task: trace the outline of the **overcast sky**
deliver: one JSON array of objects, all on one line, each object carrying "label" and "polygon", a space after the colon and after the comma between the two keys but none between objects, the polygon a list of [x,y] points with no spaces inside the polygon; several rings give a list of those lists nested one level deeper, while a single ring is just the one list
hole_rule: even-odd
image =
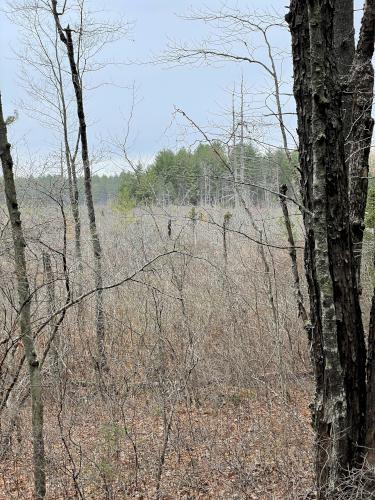
[{"label": "overcast sky", "polygon": [[[232,63],[225,63],[213,66],[167,68],[159,65],[132,65],[110,66],[105,73],[95,75],[95,83],[113,82],[117,85],[104,86],[87,94],[86,106],[87,119],[90,126],[90,141],[93,146],[108,145],[115,136],[120,137],[129,113],[132,93],[127,88],[134,83],[137,90],[137,101],[131,131],[131,154],[133,158],[151,157],[159,150],[166,147],[175,148],[192,140],[189,134],[184,135],[180,124],[172,121],[174,106],[184,109],[197,123],[203,125],[218,120],[223,108],[230,106],[231,97],[227,90],[232,88],[235,82],[239,83],[242,74],[249,90],[264,89],[269,85],[262,70],[255,66]],[[170,39],[185,41],[200,40],[209,34],[208,27],[203,24],[189,22],[177,17],[203,5],[201,1],[189,0],[105,0],[87,0],[87,5],[94,10],[99,7],[115,18],[120,17],[136,23],[129,38],[116,43],[108,52],[113,61],[148,60],[154,55],[162,53]],[[58,138],[49,129],[30,119],[18,106],[19,100],[25,98],[25,92],[17,80],[19,65],[12,52],[19,44],[19,34],[17,26],[12,25],[5,16],[1,13],[0,48],[1,63],[0,86],[7,115],[17,108],[20,116],[10,131],[12,141],[16,144],[21,156],[27,152],[42,156],[57,148]],[[272,8],[285,15],[286,0],[241,0],[227,4],[244,10]],[[281,47],[288,47],[289,39],[287,31],[276,34],[274,42]],[[211,9],[218,8],[224,3],[217,0],[209,0],[205,5]],[[290,79],[290,64],[286,61],[283,68],[283,79]],[[270,142],[278,141],[275,135],[270,131]]]}]

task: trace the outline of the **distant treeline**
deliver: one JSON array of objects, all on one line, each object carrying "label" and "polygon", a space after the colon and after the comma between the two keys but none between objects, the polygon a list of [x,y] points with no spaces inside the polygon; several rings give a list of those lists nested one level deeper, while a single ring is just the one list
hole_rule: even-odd
[{"label": "distant treeline", "polygon": [[[17,190],[21,202],[35,202],[42,201],[46,203],[50,203],[54,202],[48,196],[52,194],[55,198],[58,193],[62,193],[68,204],[68,180],[57,175],[40,175],[42,176],[18,177],[16,179]],[[124,181],[124,174],[117,175],[92,175],[92,189],[94,202],[101,205],[111,203],[116,203],[118,193],[121,186]],[[78,183],[80,202],[84,204],[84,181],[82,177],[78,177]],[[4,193],[1,189],[1,202],[4,203]]]},{"label": "distant treeline", "polygon": [[[290,165],[283,150],[277,148],[265,153],[259,151],[250,143],[229,152],[219,144],[215,144],[214,149],[208,145],[200,145],[193,151],[182,148],[176,152],[167,149],[159,152],[152,163],[146,168],[139,164],[134,171],[127,171],[117,175],[92,175],[92,191],[95,203],[101,205],[110,203],[125,211],[141,204],[165,205],[171,204],[180,205],[214,205],[233,206],[235,198],[234,177],[245,196],[252,204],[263,205],[276,197],[262,187],[278,192],[280,184],[290,185],[295,177],[294,167]],[[57,175],[40,175],[42,176],[16,177],[17,188],[21,202],[51,202],[50,194],[62,193],[68,203],[68,180]],[[84,203],[84,178],[78,177],[78,183],[80,202]],[[4,203],[4,194],[2,190],[0,202]],[[230,171],[236,171],[233,176]]]},{"label": "distant treeline", "polygon": [[246,144],[228,152],[219,144],[215,144],[213,149],[210,145],[199,145],[193,152],[183,148],[176,152],[169,150],[160,151],[151,165],[145,170],[140,164],[134,172],[128,172],[122,175],[121,179],[122,183],[118,195],[118,204],[125,209],[131,208],[138,204],[214,205],[219,204],[226,206],[232,205],[235,199],[234,178],[238,181],[247,199],[255,204],[260,205],[269,201],[272,195],[261,187],[278,191],[280,184],[292,184],[295,176],[294,168],[287,159],[283,150],[275,149],[266,153],[258,151],[252,144]]}]

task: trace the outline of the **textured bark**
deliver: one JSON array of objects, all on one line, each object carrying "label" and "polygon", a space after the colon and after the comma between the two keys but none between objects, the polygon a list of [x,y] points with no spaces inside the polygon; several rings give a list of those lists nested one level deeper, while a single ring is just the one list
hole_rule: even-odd
[{"label": "textured bark", "polygon": [[[335,56],[336,65],[339,77],[339,81],[344,91],[342,98],[342,110],[343,130],[344,138],[347,139],[351,126],[352,120],[351,116],[352,110],[352,96],[350,92],[345,92],[354,58],[355,51],[354,28],[354,21],[353,0],[341,0],[335,2],[334,20],[333,25]],[[346,152],[349,153],[349,147]]]},{"label": "textured bark", "polygon": [[304,217],[306,229],[306,271],[309,287],[312,323],[312,349],[315,362],[316,384],[316,398],[313,419],[316,432],[316,472],[320,498],[326,498],[333,494],[344,471],[357,465],[361,459],[359,451],[364,442],[366,394],[365,364],[366,353],[359,300],[354,267],[349,217],[348,177],[345,162],[345,142],[341,111],[342,88],[334,61],[333,25],[334,15],[332,2],[328,0],[291,1],[291,8],[288,18],[292,33],[295,91],[297,106],[303,205],[313,214],[313,219],[306,213]]},{"label": "textured bark", "polygon": [[349,151],[350,193],[350,205],[351,227],[355,257],[357,280],[360,286],[360,275],[363,235],[365,226],[364,222],[368,187],[369,158],[373,129],[372,108],[373,104],[374,72],[372,61],[374,50],[375,26],[375,0],[367,0],[364,7],[358,44],[352,68],[348,89],[352,99],[352,124],[348,139]]},{"label": "textured bark", "polygon": [[[373,291],[372,303],[370,317],[368,344],[367,369],[367,399],[366,422],[366,439],[367,459],[370,464],[375,465],[375,290]],[[375,261],[374,266],[375,268]]]},{"label": "textured bark", "polygon": [[327,193],[328,187],[328,169],[333,166],[329,162],[336,161],[332,154],[336,149],[337,137],[329,137],[331,132],[327,129],[329,108],[336,92],[330,77],[333,68],[330,63],[329,42],[326,31],[333,19],[333,15],[326,6],[315,0],[308,3],[308,16],[310,36],[311,83],[312,103],[312,124],[313,200],[314,214],[313,223],[315,242],[316,271],[322,328],[321,332],[324,358],[324,388],[318,388],[315,412],[318,445],[326,454],[325,464],[317,464],[323,471],[324,484],[318,484],[319,489],[332,493],[338,483],[341,460],[348,455],[348,445],[342,434],[346,420],[346,398],[343,373],[340,361],[333,284],[330,268],[329,244],[327,231],[329,222],[327,213],[328,207]]},{"label": "textured bark", "polygon": [[[350,89],[353,94],[353,125],[350,136],[351,153],[349,158],[350,178],[350,204],[351,226],[356,262],[356,273],[358,285],[360,283],[360,277],[364,223],[368,186],[369,158],[373,129],[372,108],[373,104],[374,74],[372,59],[374,51],[375,31],[375,0],[367,0],[365,3],[356,55],[353,65],[350,85]],[[366,446],[368,450],[367,459],[371,464],[375,464],[375,288],[373,294],[369,328],[367,362],[367,397],[366,420]]]},{"label": "textured bark", "polygon": [[316,382],[317,387],[322,387],[324,374],[323,365],[323,351],[321,339],[321,330],[320,307],[317,294],[318,288],[315,267],[315,251],[314,234],[311,214],[313,210],[312,195],[313,178],[312,161],[311,123],[312,103],[310,81],[310,54],[309,29],[306,3],[296,0],[292,0],[289,13],[286,17],[292,36],[292,50],[294,73],[294,85],[293,89],[296,101],[299,144],[299,165],[301,194],[304,207],[308,209],[302,212],[305,229],[305,247],[304,262],[310,302],[310,316],[311,324],[307,326],[313,357]]},{"label": "textured bark", "polygon": [[6,125],[4,120],[0,95],[0,153],[3,173],[5,194],[12,232],[19,305],[19,319],[21,335],[29,370],[32,407],[33,458],[34,468],[35,497],[39,500],[44,498],[46,493],[45,462],[43,431],[43,406],[41,377],[39,361],[36,353],[31,326],[30,307],[30,295],[25,252],[26,243],[24,238],[14,179],[12,158],[10,150],[11,146],[8,142]]},{"label": "textured bark", "polygon": [[72,32],[69,26],[65,29],[62,29],[57,8],[57,0],[52,0],[52,10],[57,28],[61,41],[65,44],[69,61],[73,85],[75,93],[80,134],[82,162],[83,162],[84,174],[85,195],[89,221],[89,225],[94,256],[95,270],[95,285],[97,289],[96,296],[96,334],[98,357],[98,367],[100,371],[107,369],[107,365],[104,341],[105,339],[105,326],[103,300],[102,257],[102,252],[99,234],[97,230],[95,211],[92,194],[90,165],[86,123],[84,109],[82,85],[75,58]]},{"label": "textured bark", "polygon": [[355,51],[354,30],[354,17],[353,0],[341,0],[335,3],[335,7],[333,24],[334,28],[334,44],[336,60],[336,65],[339,76],[348,75],[352,65]]}]

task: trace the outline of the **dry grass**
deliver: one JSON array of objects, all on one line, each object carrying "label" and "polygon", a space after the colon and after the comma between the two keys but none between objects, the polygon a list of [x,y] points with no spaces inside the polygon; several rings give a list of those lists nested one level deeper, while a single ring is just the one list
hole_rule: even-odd
[{"label": "dry grass", "polygon": [[[166,210],[142,211],[124,216],[107,208],[97,211],[104,250],[105,283],[110,284],[131,274],[156,256],[175,250],[174,254],[162,257],[124,286],[106,292],[107,349],[110,371],[99,381],[95,368],[96,350],[92,299],[86,300],[80,312],[75,308],[69,310],[60,332],[63,368],[60,378],[56,380],[47,363],[45,369],[45,435],[47,460],[48,498],[118,499],[123,498],[304,498],[312,488],[312,436],[308,406],[311,396],[307,343],[296,310],[287,251],[267,248],[266,254],[270,272],[267,276],[256,244],[235,231],[228,234],[228,262],[224,263],[221,227],[224,211],[217,209],[199,209],[200,217],[195,225],[189,218],[190,207],[171,207]],[[30,424],[30,407],[27,399],[19,413],[11,444],[1,466],[3,498],[31,498],[32,480]],[[34,288],[44,281],[39,257],[43,248],[62,249],[61,222],[58,212],[51,209],[26,213],[25,226],[28,230],[30,274]],[[14,297],[11,263],[4,237],[1,273],[10,285],[3,288],[5,331],[16,337],[15,316],[10,305]],[[279,212],[271,210],[254,214],[264,229],[268,242],[278,246],[286,245]],[[2,416],[2,436],[6,435],[12,412],[27,387],[27,375],[23,370],[10,401]],[[16,347],[4,362],[4,388],[9,384],[23,349]],[[46,292],[42,285],[33,303],[35,328],[46,314]],[[84,289],[92,287],[90,242],[84,241]],[[57,304],[64,302],[60,255],[52,252],[56,274]],[[255,237],[244,214],[234,214],[229,228]],[[74,241],[68,239],[68,260],[71,283],[77,288],[78,277],[74,255]],[[271,313],[269,283],[276,308],[276,322]],[[46,344],[48,333],[46,328],[39,340],[39,350]],[[171,240],[167,234],[167,220],[173,219]]]}]

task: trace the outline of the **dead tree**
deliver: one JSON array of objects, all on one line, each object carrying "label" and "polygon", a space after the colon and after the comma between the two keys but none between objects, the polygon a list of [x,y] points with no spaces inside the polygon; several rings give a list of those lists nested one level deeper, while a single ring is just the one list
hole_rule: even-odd
[{"label": "dead tree", "polygon": [[224,214],[223,221],[223,252],[225,267],[227,266],[228,260],[228,236],[227,232],[228,226],[232,217],[232,215],[229,211]]},{"label": "dead tree", "polygon": [[52,11],[56,26],[60,39],[66,48],[70,69],[72,81],[75,93],[79,125],[81,148],[82,161],[84,170],[84,177],[85,193],[94,258],[95,268],[95,285],[97,289],[96,298],[96,333],[98,357],[98,368],[100,372],[107,368],[105,348],[105,323],[103,299],[102,254],[101,244],[96,222],[95,209],[93,201],[91,181],[91,173],[87,135],[87,130],[84,107],[82,83],[78,69],[75,55],[72,31],[69,25],[64,30],[60,22],[60,18],[63,13],[57,12],[57,0],[51,0]]},{"label": "dead tree", "polygon": [[[214,26],[218,34],[215,40],[210,39],[202,41],[199,45],[193,44],[174,44],[161,61],[165,63],[171,62],[181,64],[208,63],[212,61],[223,61],[255,65],[260,68],[271,82],[273,107],[267,103],[269,96],[265,99],[266,115],[274,118],[280,133],[283,151],[291,169],[296,170],[291,153],[290,138],[294,144],[297,144],[288,127],[283,101],[284,94],[280,68],[278,67],[277,52],[272,45],[272,30],[285,27],[278,18],[267,15],[261,15],[254,13],[242,12],[238,9],[223,6],[216,11],[206,10],[196,12],[185,19],[192,21],[200,21]],[[245,178],[244,131],[246,127],[244,112],[244,83],[242,77],[240,93],[240,118],[236,118],[233,91],[232,116],[232,150],[230,156],[234,180],[234,197],[236,206],[244,206],[240,199],[244,197],[243,186]],[[264,48],[265,56],[258,53],[255,40],[258,36],[260,40],[260,45]],[[299,287],[298,309],[301,313],[300,301],[304,298]],[[295,281],[295,263],[291,260],[293,276]],[[289,179],[291,189],[295,198],[294,183]],[[339,45],[347,33],[337,37]],[[237,144],[237,128],[239,128],[239,140]],[[307,317],[303,324],[308,327]],[[237,45],[238,39],[242,42]]]},{"label": "dead tree", "polygon": [[[282,79],[280,75],[281,71],[278,64],[278,57],[280,50],[275,51],[272,45],[272,30],[285,27],[280,19],[272,16],[246,12],[242,12],[236,7],[232,8],[224,5],[216,10],[204,9],[195,11],[184,19],[191,21],[200,22],[214,27],[217,33],[215,37],[196,43],[175,43],[170,45],[166,53],[158,59],[163,64],[209,64],[210,62],[223,61],[246,64],[259,67],[270,81],[272,88],[272,93],[264,98],[266,102],[270,97],[273,102],[272,106],[265,102],[266,115],[273,117],[280,132],[282,145],[288,160],[292,164],[291,150],[289,146],[290,138],[294,139],[288,127],[283,107],[283,98],[285,97]],[[264,55],[258,52],[260,45],[264,51]]]},{"label": "dead tree", "polygon": [[43,411],[42,386],[40,364],[37,356],[31,324],[30,310],[31,306],[31,299],[25,251],[26,244],[21,223],[21,216],[19,210],[13,170],[13,162],[7,137],[7,129],[3,114],[0,95],[0,153],[3,173],[5,194],[7,206],[12,233],[19,306],[19,321],[21,336],[29,369],[32,410],[33,453],[34,469],[35,497],[39,500],[43,499],[46,493],[45,462],[43,431]]},{"label": "dead tree", "polygon": [[167,227],[168,237],[171,238],[172,236],[172,220],[170,219],[168,219]]}]

